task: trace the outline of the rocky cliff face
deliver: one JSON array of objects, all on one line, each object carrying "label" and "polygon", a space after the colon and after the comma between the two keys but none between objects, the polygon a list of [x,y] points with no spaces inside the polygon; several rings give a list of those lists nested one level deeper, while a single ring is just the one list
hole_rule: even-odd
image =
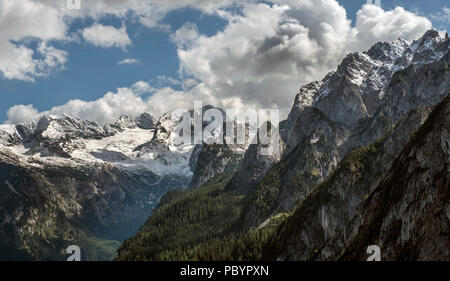
[{"label": "rocky cliff face", "polygon": [[[272,138],[270,145],[264,145],[256,134],[254,138],[253,144],[250,144],[245,154],[241,165],[232,180],[228,183],[227,188],[229,190],[233,190],[238,194],[243,195],[247,195],[251,192],[253,187],[269,169],[271,167],[280,160],[282,152],[285,144],[277,132],[277,135]],[[278,152],[267,155],[262,150],[269,148],[271,145],[275,145],[279,146]]]},{"label": "rocky cliff face", "polygon": [[216,177],[222,174],[231,174],[239,170],[244,154],[245,150],[237,148],[233,145],[223,144],[207,144],[199,146],[195,161],[195,167],[192,179],[189,186],[191,188],[196,188]]},{"label": "rocky cliff face", "polygon": [[[364,203],[363,210],[359,216],[355,216],[346,230],[327,244],[324,250],[327,255],[344,260],[363,260],[366,256],[361,251],[369,245],[378,245],[381,250],[381,256],[383,260],[450,260],[450,206],[449,202],[450,172],[450,96],[446,97],[434,110],[424,125],[415,133],[411,137],[410,141],[395,161],[389,173],[369,196]],[[343,245],[343,252],[338,254],[334,250],[338,245]]]},{"label": "rocky cliff face", "polygon": [[370,146],[353,151],[342,161],[336,170],[326,181],[315,188],[311,194],[279,230],[277,235],[265,250],[267,258],[287,260],[365,260],[369,255],[365,252],[370,244],[380,246],[383,260],[448,260],[449,226],[450,221],[448,189],[450,172],[448,168],[449,154],[450,94],[430,113],[430,107],[421,107],[411,111],[388,135]]},{"label": "rocky cliff face", "polygon": [[413,110],[403,119],[384,137],[368,146],[357,149],[349,153],[326,180],[314,188],[303,201],[279,232],[276,239],[283,242],[270,245],[266,250],[271,259],[306,260],[316,257],[327,241],[333,237],[355,216],[361,211],[364,197],[376,188],[380,180],[387,174],[394,159],[400,152],[408,140],[411,133],[424,123],[430,111],[430,107],[423,107]]},{"label": "rocky cliff face", "polygon": [[[441,38],[436,31],[429,31],[421,38],[410,44],[402,39],[389,43],[378,43],[367,52],[349,54],[335,72],[330,73],[321,81],[313,82],[301,88],[300,92],[295,99],[293,107],[286,121],[282,124],[281,137],[287,143],[280,160],[276,165],[269,164],[264,167],[274,166],[256,181],[246,185],[246,189],[251,195],[244,227],[257,226],[276,213],[290,210],[301,202],[314,186],[323,181],[344,157],[349,152],[359,147],[368,145],[388,133],[400,119],[411,110],[421,106],[435,105],[450,91],[449,50],[450,42],[449,38]],[[264,168],[256,167],[255,171],[264,171]]]},{"label": "rocky cliff face", "polygon": [[[220,142],[211,144],[204,143],[196,146],[191,158],[191,167],[193,167],[193,176],[189,187],[194,188],[198,187],[216,177],[223,174],[232,174],[236,172],[240,169],[242,161],[246,152],[251,144],[254,133],[250,124],[239,124],[235,121],[227,121],[223,123],[223,136],[220,138]],[[237,140],[238,130],[243,130],[245,138],[240,144]],[[225,133],[227,129],[234,130],[234,139],[229,139],[227,138]],[[224,120],[227,120],[227,115],[223,113]]]}]

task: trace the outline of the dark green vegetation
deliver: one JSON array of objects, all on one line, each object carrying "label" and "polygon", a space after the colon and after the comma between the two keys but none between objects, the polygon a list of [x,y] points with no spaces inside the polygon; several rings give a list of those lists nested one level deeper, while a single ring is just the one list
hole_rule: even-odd
[{"label": "dark green vegetation", "polygon": [[[233,232],[224,236],[218,236],[200,243],[192,243],[185,245],[185,247],[179,247],[174,250],[170,250],[164,251],[159,255],[157,260],[172,261],[186,260],[193,261],[256,261],[262,259],[262,252],[263,248],[269,240],[275,233],[276,229],[276,224],[260,229],[250,229],[247,233],[237,232]],[[124,259],[127,255],[122,255],[120,259]]]},{"label": "dark green vegetation", "polygon": [[233,192],[225,191],[224,187],[231,177],[223,176],[194,190],[178,190],[172,191],[165,195],[140,231],[136,236],[125,241],[119,250],[120,255],[119,259],[126,260],[170,260],[175,259],[181,250],[185,250],[194,245],[225,235],[237,229],[237,223],[241,214],[242,208],[240,203],[242,198],[234,195]]},{"label": "dark green vegetation", "polygon": [[198,260],[202,261],[213,260],[261,260],[263,246],[275,232],[277,225],[287,216],[281,214],[272,219],[264,228],[251,230],[245,233],[241,231],[241,218],[244,204],[244,196],[237,195],[231,190],[226,190],[225,187],[231,178],[231,175],[218,177],[195,190],[176,190],[170,192],[162,198],[159,205],[151,215],[146,223],[137,235],[125,241],[119,249],[119,256],[116,260]]},{"label": "dark green vegetation", "polygon": [[251,229],[245,233],[240,232],[232,233],[220,238],[215,238],[208,241],[190,247],[183,251],[184,250],[168,251],[168,260],[180,260],[203,261],[255,261],[262,260],[263,249],[270,239],[275,235],[278,225],[283,222],[288,215],[283,213],[275,216],[270,221],[265,227],[258,229]]}]

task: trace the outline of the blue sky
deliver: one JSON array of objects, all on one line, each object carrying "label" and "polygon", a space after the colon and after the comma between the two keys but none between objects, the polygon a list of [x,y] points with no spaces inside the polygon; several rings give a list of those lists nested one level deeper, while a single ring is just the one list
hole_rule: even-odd
[{"label": "blue sky", "polygon": [[[179,73],[180,61],[176,50],[183,49],[174,42],[174,33],[188,23],[195,24],[199,34],[206,37],[211,37],[225,29],[229,22],[229,18],[214,12],[188,7],[167,9],[157,25],[149,28],[131,16],[103,15],[95,19],[89,16],[74,19],[69,22],[67,33],[79,34],[78,40],[48,40],[49,44],[55,48],[67,52],[67,60],[64,64],[64,68],[53,71],[45,77],[34,77],[34,82],[17,79],[9,79],[0,73],[0,124],[8,119],[6,113],[12,106],[21,104],[26,105],[32,104],[34,108],[41,112],[56,106],[62,105],[73,99],[88,101],[100,99],[108,92],[112,92],[121,87],[129,87],[138,81],[144,81],[153,87],[160,89],[168,86],[175,91],[182,91],[181,83],[169,81],[168,77],[176,80],[185,79]],[[384,0],[381,7],[385,10],[391,10],[398,6],[402,6],[406,10],[427,18],[433,23],[433,27],[442,30],[448,30],[450,25],[448,16],[443,10],[448,1],[440,0],[416,1]],[[112,26],[118,29],[124,26],[132,43],[125,48],[115,47],[99,47],[88,42],[79,35],[82,30],[91,26],[94,22],[106,26]],[[340,0],[339,3],[344,6],[348,17],[354,26],[357,12],[366,1],[344,1]],[[39,39],[33,39],[23,44],[32,50],[36,50]],[[119,65],[118,61],[129,58],[137,59],[140,63]],[[239,13],[239,8],[223,8],[223,11]],[[189,74],[201,83],[202,75],[195,76],[196,71]],[[286,100],[293,99],[296,92],[292,92]],[[35,53],[32,57],[39,59],[39,55]],[[152,95],[151,91],[146,95]]]}]

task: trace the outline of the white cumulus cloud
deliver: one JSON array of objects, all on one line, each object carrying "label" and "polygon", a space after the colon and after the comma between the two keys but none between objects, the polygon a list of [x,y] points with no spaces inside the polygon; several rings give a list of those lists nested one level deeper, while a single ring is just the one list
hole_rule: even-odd
[{"label": "white cumulus cloud", "polygon": [[93,24],[92,26],[85,28],[82,32],[83,38],[88,42],[96,46],[101,47],[107,48],[112,47],[118,47],[124,49],[131,44],[131,40],[128,35],[126,29],[125,24],[119,29],[112,26],[107,26],[100,24]]}]

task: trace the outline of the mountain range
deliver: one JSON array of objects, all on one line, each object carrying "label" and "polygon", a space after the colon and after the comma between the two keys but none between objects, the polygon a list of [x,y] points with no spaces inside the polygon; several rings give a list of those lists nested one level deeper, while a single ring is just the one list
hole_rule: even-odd
[{"label": "mountain range", "polygon": [[[248,133],[246,144],[174,144],[176,122],[169,112],[158,119],[145,112],[136,119],[124,116],[104,126],[65,115],[61,116],[44,115],[21,125],[0,125],[0,260],[64,260],[68,245],[80,245],[85,260],[266,260],[365,260],[368,245],[379,245],[384,260],[449,260],[449,231],[450,210],[448,197],[450,168],[450,40],[432,29],[411,43],[401,39],[376,44],[367,51],[349,54],[335,70],[323,77],[300,88],[287,119],[278,124],[280,151],[273,155],[261,155],[261,142],[251,143]],[[227,122],[226,126],[249,128],[249,124]]]}]

